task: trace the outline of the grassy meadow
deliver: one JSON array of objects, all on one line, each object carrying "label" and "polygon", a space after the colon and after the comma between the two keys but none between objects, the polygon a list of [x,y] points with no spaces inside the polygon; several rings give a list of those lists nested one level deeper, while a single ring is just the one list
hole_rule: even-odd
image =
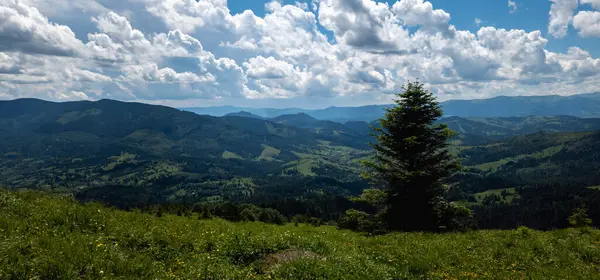
[{"label": "grassy meadow", "polygon": [[600,279],[600,231],[591,229],[571,229],[543,232],[522,228],[509,231],[473,231],[465,233],[432,234],[428,233],[398,233],[373,237],[328,226],[317,227],[291,224],[280,226],[257,223],[233,223],[218,219],[210,220],[169,215],[159,217],[148,214],[110,209],[97,204],[81,204],[68,197],[62,197],[30,191],[7,191],[0,188],[0,279]]}]

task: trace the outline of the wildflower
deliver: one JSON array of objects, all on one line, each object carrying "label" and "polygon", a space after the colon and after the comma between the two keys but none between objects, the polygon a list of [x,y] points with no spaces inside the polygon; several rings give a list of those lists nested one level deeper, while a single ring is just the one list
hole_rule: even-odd
[{"label": "wildflower", "polygon": [[99,273],[101,274],[104,274],[104,271],[102,270],[101,269]]},{"label": "wildflower", "polygon": [[96,245],[98,246],[96,247],[101,247],[105,245],[101,243],[100,243]]}]

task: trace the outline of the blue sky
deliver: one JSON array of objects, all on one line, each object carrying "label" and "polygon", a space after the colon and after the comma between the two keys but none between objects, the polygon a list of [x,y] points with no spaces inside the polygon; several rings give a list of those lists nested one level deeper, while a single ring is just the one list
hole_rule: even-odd
[{"label": "blue sky", "polygon": [[403,0],[382,2],[374,0],[312,0],[308,2],[260,0],[88,0],[70,1],[40,0],[0,0],[0,39],[0,100],[30,97],[59,101],[106,98],[178,106],[233,105],[255,107],[297,107],[314,108],[389,103],[407,81],[418,79],[441,100],[487,98],[502,95],[565,95],[600,91],[600,6],[600,0]]},{"label": "blue sky", "polygon": [[[600,56],[600,39],[596,38],[582,38],[570,27],[570,31],[566,37],[554,40],[551,36],[547,36],[548,16],[548,12],[551,6],[551,2],[543,0],[516,0],[518,10],[511,14],[506,0],[431,0],[431,2],[436,9],[443,9],[452,15],[451,23],[460,29],[476,32],[479,28],[475,23],[475,18],[481,19],[484,24],[506,29],[523,29],[528,31],[541,30],[549,40],[547,47],[548,50],[559,52],[565,51],[572,46],[578,46],[587,50],[595,56]],[[265,13],[264,5],[270,0],[228,0],[230,10],[234,13],[239,13],[250,8],[258,15],[262,17]],[[580,5],[577,11],[592,10],[590,6]],[[293,5],[297,1],[293,0],[286,0],[282,3]],[[378,1],[392,5],[397,1]],[[299,1],[301,2],[310,3],[310,1]],[[322,29],[323,33],[327,31]]]}]

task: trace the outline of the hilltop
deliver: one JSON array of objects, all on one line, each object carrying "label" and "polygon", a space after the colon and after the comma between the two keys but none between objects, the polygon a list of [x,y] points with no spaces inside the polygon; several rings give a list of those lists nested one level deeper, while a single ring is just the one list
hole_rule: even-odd
[{"label": "hilltop", "polygon": [[423,233],[397,233],[375,237],[366,237],[361,234],[326,226],[316,227],[302,224],[277,226],[258,223],[232,223],[221,220],[199,220],[197,216],[185,217],[166,215],[161,217],[135,212],[126,212],[105,208],[96,204],[81,205],[69,198],[48,195],[30,191],[12,192],[0,190],[0,279],[97,279],[110,278],[133,279],[500,279],[600,279],[600,231],[588,229],[571,229],[546,232],[539,232],[524,228],[508,231],[476,231],[464,233],[431,234]]}]

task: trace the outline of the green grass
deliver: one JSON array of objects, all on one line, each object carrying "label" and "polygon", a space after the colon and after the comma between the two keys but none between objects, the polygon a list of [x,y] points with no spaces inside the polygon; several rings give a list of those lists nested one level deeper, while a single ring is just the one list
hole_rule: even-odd
[{"label": "green grass", "polygon": [[488,170],[495,171],[504,165],[510,162],[516,162],[520,160],[528,158],[541,159],[548,158],[557,153],[560,152],[563,147],[562,145],[558,145],[560,146],[555,146],[545,149],[541,151],[530,154],[525,154],[514,157],[510,157],[502,159],[497,161],[484,163],[472,167],[482,170]]},{"label": "green grass", "polygon": [[53,196],[29,191],[12,193],[0,189],[0,279],[600,279],[600,231],[571,229],[548,232],[541,232],[524,229],[508,231],[476,231],[465,233],[433,234],[423,233],[398,233],[376,237],[366,237],[360,234],[327,226],[291,225],[277,226],[258,223],[232,223],[221,220],[200,220],[196,218],[167,215],[161,217],[135,212],[125,212],[107,208],[94,204],[82,205],[69,198]]},{"label": "green grass", "polygon": [[242,159],[244,158],[237,154],[226,150],[222,154],[222,158],[225,159]]},{"label": "green grass", "polygon": [[121,164],[130,163],[135,163],[136,161],[137,155],[128,153],[122,153],[121,155],[117,156],[112,156],[109,158],[110,162],[105,166],[103,167],[103,171],[111,171]]},{"label": "green grass", "polygon": [[313,167],[317,167],[318,165],[318,159],[308,158],[300,158],[299,160],[293,161],[288,163],[283,166],[287,168],[284,170],[297,170],[299,174],[303,175],[304,176],[316,176],[316,175],[312,170]]},{"label": "green grass", "polygon": [[485,197],[492,195],[497,195],[501,197],[502,197],[502,192],[506,190],[508,194],[504,200],[508,203],[512,202],[512,200],[518,196],[518,195],[515,188],[509,188],[505,189],[499,189],[489,190],[487,191],[474,194],[474,195],[478,202],[482,202],[483,201]]},{"label": "green grass", "polygon": [[280,154],[280,150],[269,146],[267,145],[262,144],[263,150],[257,160],[261,160],[272,161]]}]

